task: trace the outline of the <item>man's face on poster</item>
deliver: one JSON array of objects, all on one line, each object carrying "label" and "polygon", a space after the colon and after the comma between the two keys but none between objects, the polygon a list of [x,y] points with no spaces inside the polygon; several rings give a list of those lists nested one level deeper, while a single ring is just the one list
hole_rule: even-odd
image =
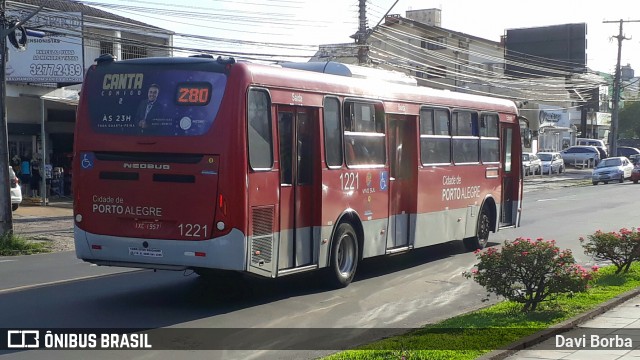
[{"label": "man's face on poster", "polygon": [[155,102],[157,98],[159,91],[160,90],[156,87],[150,87],[148,91],[148,100],[151,102]]}]

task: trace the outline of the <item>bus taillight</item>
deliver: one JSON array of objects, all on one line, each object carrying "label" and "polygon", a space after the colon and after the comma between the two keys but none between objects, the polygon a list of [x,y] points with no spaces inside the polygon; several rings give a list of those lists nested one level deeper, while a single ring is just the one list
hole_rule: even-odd
[{"label": "bus taillight", "polygon": [[227,199],[221,194],[219,194],[218,199],[218,205],[219,211],[216,217],[217,219],[215,229],[219,230],[218,231],[218,236],[226,234],[231,231],[231,228],[227,226],[226,221],[229,219],[225,219],[228,213]]},{"label": "bus taillight", "polygon": [[223,195],[221,193],[219,196],[219,200],[218,202],[219,208],[222,212],[222,213],[225,217],[227,214],[227,205],[226,200],[225,200]]}]

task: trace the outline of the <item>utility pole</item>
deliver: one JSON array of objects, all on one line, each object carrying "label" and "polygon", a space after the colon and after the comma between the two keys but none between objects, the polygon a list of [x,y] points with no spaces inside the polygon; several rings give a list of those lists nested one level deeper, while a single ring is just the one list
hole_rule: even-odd
[{"label": "utility pole", "polygon": [[9,166],[8,143],[7,117],[6,104],[6,82],[7,44],[8,26],[6,18],[6,0],[0,0],[0,41],[1,57],[0,64],[0,101],[0,237],[4,238],[13,234],[13,224],[9,180]]},{"label": "utility pole", "polygon": [[[8,51],[7,50],[7,36],[17,29],[23,29],[22,24],[27,21],[41,10],[44,6],[40,6],[34,11],[22,20],[9,24],[6,17],[6,0],[0,0],[0,241],[13,233],[13,222],[11,204],[9,177],[8,131],[7,126],[6,87],[6,68]],[[21,39],[22,45],[26,45],[27,40],[26,37]]]},{"label": "utility pole", "polygon": [[619,21],[603,21],[603,23],[619,23],[619,34],[615,37],[618,42],[618,46],[617,59],[614,77],[613,92],[612,117],[611,120],[611,128],[610,135],[611,133],[610,152],[611,156],[615,156],[617,149],[618,126],[619,110],[619,105],[621,86],[620,82],[621,76],[621,56],[622,40],[629,40],[632,38],[626,38],[623,34],[623,23],[628,22],[640,22],[640,20],[624,20],[620,19]]},{"label": "utility pole", "polygon": [[356,43],[358,46],[358,63],[362,65],[368,63],[368,49],[366,43],[368,32],[367,26],[366,9],[366,0],[359,0],[359,28],[355,36],[356,38]]}]

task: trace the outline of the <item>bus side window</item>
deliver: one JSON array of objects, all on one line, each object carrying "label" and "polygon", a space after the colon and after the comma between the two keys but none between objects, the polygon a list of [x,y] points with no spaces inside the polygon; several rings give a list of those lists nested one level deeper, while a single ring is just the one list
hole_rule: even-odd
[{"label": "bus side window", "polygon": [[248,120],[248,141],[249,161],[252,169],[270,169],[273,165],[273,144],[271,128],[271,115],[270,111],[271,107],[270,100],[267,92],[260,90],[253,89],[249,91],[247,104],[248,108],[247,114]]},{"label": "bus side window", "polygon": [[451,161],[451,138],[449,135],[449,114],[448,110],[442,109],[422,108],[420,111],[420,146],[421,162],[423,165],[432,164],[449,164]]},{"label": "bus side window", "polygon": [[340,111],[339,100],[335,98],[326,98],[324,104],[323,116],[324,136],[325,159],[327,167],[337,167],[342,165],[342,134],[340,120]]},{"label": "bus side window", "polygon": [[345,103],[345,131],[344,136],[347,165],[384,165],[386,161],[385,139],[384,128],[384,111],[380,104],[350,101]]},{"label": "bus side window", "polygon": [[476,112],[468,111],[454,111],[452,118],[453,152],[454,158],[454,162],[459,163],[472,163],[479,162],[479,142],[478,115]]},{"label": "bus side window", "polygon": [[480,137],[481,135],[480,144],[481,150],[480,154],[482,163],[491,162],[500,162],[499,151],[499,131],[498,129],[499,119],[497,114],[482,114],[480,124]]}]

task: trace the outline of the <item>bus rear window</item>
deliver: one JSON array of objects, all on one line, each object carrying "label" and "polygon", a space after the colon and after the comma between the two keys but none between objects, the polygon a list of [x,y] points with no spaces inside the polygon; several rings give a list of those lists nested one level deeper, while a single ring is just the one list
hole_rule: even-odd
[{"label": "bus rear window", "polygon": [[92,128],[97,132],[107,134],[169,136],[186,136],[201,135],[208,131],[216,117],[224,92],[227,78],[224,74],[212,72],[180,70],[167,70],[150,67],[143,69],[136,67],[121,66],[104,68],[98,67],[88,74],[82,90],[88,106]]}]

